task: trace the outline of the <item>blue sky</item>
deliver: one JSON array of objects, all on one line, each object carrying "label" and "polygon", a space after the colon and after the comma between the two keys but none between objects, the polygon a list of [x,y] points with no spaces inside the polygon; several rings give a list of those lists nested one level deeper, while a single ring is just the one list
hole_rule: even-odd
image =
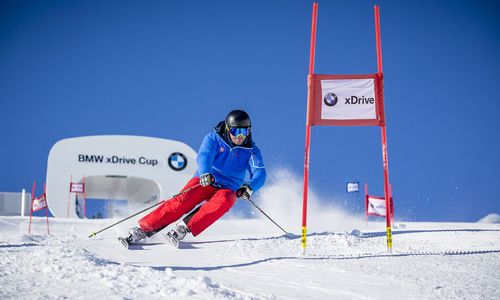
[{"label": "blue sky", "polygon": [[[1,1],[0,9],[0,191],[19,191],[23,188],[30,189],[33,180],[44,182],[48,152],[55,142],[68,137],[107,134],[143,135],[181,140],[197,149],[204,135],[233,108],[246,109],[252,117],[254,135],[269,169],[287,168],[301,177],[303,173],[306,93],[312,1]],[[496,186],[500,179],[500,106],[498,98],[500,91],[500,4],[492,1],[319,1],[317,43],[315,72],[326,74],[360,74],[376,72],[376,62],[373,5],[380,4],[390,178],[394,188],[396,216],[407,220],[474,221],[491,212],[500,213],[500,198]],[[312,127],[312,138],[310,183],[326,200],[352,204],[358,198],[345,193],[345,181],[368,182],[373,193],[383,195],[383,180],[380,129],[376,127]]]}]

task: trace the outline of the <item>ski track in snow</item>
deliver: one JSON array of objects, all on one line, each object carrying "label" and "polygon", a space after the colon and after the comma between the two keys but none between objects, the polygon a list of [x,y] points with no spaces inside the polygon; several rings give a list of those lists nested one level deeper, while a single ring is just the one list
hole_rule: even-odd
[{"label": "ski track in snow", "polygon": [[45,218],[34,218],[33,235],[27,235],[28,218],[14,217],[0,217],[0,299],[93,299],[97,298],[116,299],[136,299],[144,297],[151,299],[381,299],[385,298],[426,299],[500,299],[500,224],[468,223],[409,223],[393,231],[394,246],[392,253],[386,252],[384,224],[370,223],[371,230],[345,232],[313,232],[308,235],[307,256],[300,255],[300,236],[281,237],[266,220],[222,220],[197,238],[189,237],[180,249],[174,249],[158,235],[129,250],[124,249],[116,239],[117,235],[123,235],[130,223],[90,239],[86,238],[89,233],[110,224],[111,220],[71,220],[51,219],[51,235],[45,235]]}]

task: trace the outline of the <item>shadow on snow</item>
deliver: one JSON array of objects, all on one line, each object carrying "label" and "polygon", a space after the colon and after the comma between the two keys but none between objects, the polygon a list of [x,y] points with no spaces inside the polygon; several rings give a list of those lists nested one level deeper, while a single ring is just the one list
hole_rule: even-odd
[{"label": "shadow on snow", "polygon": [[230,268],[237,268],[250,266],[273,261],[290,260],[344,260],[353,260],[375,258],[393,258],[413,256],[417,256],[460,255],[472,255],[483,254],[500,253],[500,250],[478,250],[476,251],[449,251],[437,252],[393,253],[367,254],[344,256],[340,255],[336,256],[310,257],[294,256],[275,257],[262,259],[244,263],[224,265],[217,266],[201,267],[177,266],[153,266],[152,268],[156,270],[163,271],[167,269],[171,269],[174,271],[212,271]]},{"label": "shadow on snow", "polygon": [[[419,233],[430,233],[453,232],[500,232],[500,229],[437,229],[433,230],[432,229],[428,230],[400,230],[392,231],[392,235],[406,234]],[[384,231],[382,232],[370,232],[364,233],[363,232],[361,236],[358,237],[363,238],[384,237],[386,236],[386,232]]]}]

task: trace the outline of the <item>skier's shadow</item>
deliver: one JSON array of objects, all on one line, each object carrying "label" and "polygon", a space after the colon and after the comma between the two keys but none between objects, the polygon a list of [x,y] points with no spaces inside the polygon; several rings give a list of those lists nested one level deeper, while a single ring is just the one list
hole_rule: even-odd
[{"label": "skier's shadow", "polygon": [[[142,244],[138,244],[130,245],[128,249],[129,250],[137,251],[138,250],[148,250],[149,246],[165,245],[164,244],[166,243],[140,243]],[[181,242],[179,245],[178,249],[200,249],[197,247],[192,245],[191,243],[187,242]]]},{"label": "skier's shadow", "polygon": [[[240,241],[257,241],[274,240],[282,238],[289,239],[291,240],[300,238],[300,236],[295,234],[286,234],[288,235],[275,236],[263,238],[251,238],[233,239],[229,239],[202,241],[189,242],[189,244],[194,245],[211,244],[220,243],[224,243]],[[197,249],[199,248],[195,247],[193,247]]]},{"label": "skier's shadow", "polygon": [[184,249],[188,250],[199,249],[199,247],[194,246],[193,243],[189,242],[181,242],[179,245],[178,249]]},{"label": "skier's shadow", "polygon": [[226,269],[245,267],[274,261],[289,260],[311,260],[322,261],[345,260],[355,260],[379,258],[387,258],[391,257],[395,258],[417,256],[424,256],[461,255],[475,255],[496,253],[500,253],[500,250],[474,250],[470,251],[451,253],[444,252],[414,253],[403,253],[385,254],[386,253],[379,254],[366,254],[347,256],[326,256],[314,257],[292,256],[271,257],[242,263],[230,264],[226,265],[204,266],[193,267],[191,266],[153,266],[152,269],[164,271],[168,268],[174,271],[212,271]]}]

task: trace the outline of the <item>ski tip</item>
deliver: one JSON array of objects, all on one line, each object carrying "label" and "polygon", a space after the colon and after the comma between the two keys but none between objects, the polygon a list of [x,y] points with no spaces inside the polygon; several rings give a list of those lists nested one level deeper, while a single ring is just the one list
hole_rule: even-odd
[{"label": "ski tip", "polygon": [[94,233],[93,231],[88,237],[89,238],[97,236],[96,235],[95,231]]},{"label": "ski tip", "polygon": [[127,240],[126,239],[122,237],[118,237],[118,239],[121,243],[126,249],[129,249],[129,244]]},{"label": "ski tip", "polygon": [[175,248],[179,248],[180,246],[180,241],[178,240],[169,233],[171,232],[168,232],[165,236],[168,242],[169,241]]}]

